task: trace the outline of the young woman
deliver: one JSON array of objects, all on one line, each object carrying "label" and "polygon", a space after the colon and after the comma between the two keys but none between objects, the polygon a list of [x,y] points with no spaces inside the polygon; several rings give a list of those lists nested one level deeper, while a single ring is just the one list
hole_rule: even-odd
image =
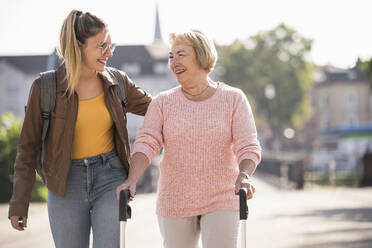
[{"label": "young woman", "polygon": [[[60,35],[60,53],[64,61],[56,71],[56,98],[55,107],[51,115],[49,130],[45,145],[45,154],[42,172],[48,189],[48,213],[54,241],[57,248],[89,247],[90,228],[93,230],[93,247],[119,247],[119,230],[118,207],[115,190],[127,177],[129,166],[129,144],[126,126],[126,112],[142,115],[146,113],[151,97],[135,85],[124,73],[120,72],[126,85],[127,105],[123,108],[118,94],[119,80],[113,72],[113,68],[106,67],[107,60],[111,57],[115,47],[112,43],[107,24],[99,18],[87,12],[72,10],[64,21]],[[15,164],[13,195],[10,203],[9,216],[13,229],[22,230],[27,226],[27,217],[29,201],[35,178],[36,157],[41,148],[42,117],[40,107],[41,88],[40,79],[36,79],[32,86],[18,146],[18,152]],[[17,222],[21,218],[22,226]]]}]

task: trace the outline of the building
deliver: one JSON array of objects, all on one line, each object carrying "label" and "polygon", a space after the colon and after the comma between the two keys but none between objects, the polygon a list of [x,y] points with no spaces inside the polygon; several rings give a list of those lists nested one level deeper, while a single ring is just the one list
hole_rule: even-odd
[{"label": "building", "polygon": [[16,117],[24,117],[24,107],[27,102],[29,91],[33,81],[37,78],[40,72],[52,69],[56,67],[59,60],[58,59],[55,53],[49,55],[31,56],[0,56],[0,114],[7,112],[12,112]]},{"label": "building", "polygon": [[312,144],[314,160],[323,166],[331,160],[335,160],[338,164],[338,168],[349,169],[355,169],[359,160],[364,154],[368,146],[372,145],[372,100],[370,88],[370,83],[365,73],[360,68],[361,62],[359,58],[354,67],[347,69],[341,69],[330,66],[320,67],[316,75],[316,83],[313,88],[311,95],[314,114],[308,125],[311,129],[312,138],[309,138]]}]

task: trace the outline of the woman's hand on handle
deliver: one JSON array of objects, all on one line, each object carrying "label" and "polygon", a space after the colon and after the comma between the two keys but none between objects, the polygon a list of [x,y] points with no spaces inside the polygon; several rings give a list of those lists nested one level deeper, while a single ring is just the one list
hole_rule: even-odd
[{"label": "woman's hand on handle", "polygon": [[253,198],[253,194],[255,193],[255,188],[253,183],[251,179],[246,177],[245,175],[240,173],[237,178],[235,185],[235,193],[238,194],[240,189],[243,188],[245,188],[247,191],[247,200]]},{"label": "woman's hand on handle", "polygon": [[123,189],[124,190],[128,189],[130,193],[129,201],[132,201],[134,198],[136,194],[136,182],[132,181],[128,179],[124,182],[124,183],[118,186],[116,190],[117,201],[118,200],[120,199],[120,193]]},{"label": "woman's hand on handle", "polygon": [[146,155],[140,152],[138,152],[133,154],[132,159],[131,157],[132,164],[130,168],[128,177],[126,181],[122,184],[117,187],[116,192],[117,198],[119,201],[120,195],[120,191],[127,189],[128,189],[130,193],[130,197],[129,201],[133,200],[136,193],[136,184],[140,177],[143,173],[149,164],[150,162],[146,156]]},{"label": "woman's hand on handle", "polygon": [[236,180],[235,187],[235,193],[238,194],[240,189],[243,188],[247,189],[247,200],[251,199],[252,198],[254,193],[255,193],[255,189],[252,179],[251,181],[251,176],[254,172],[256,167],[255,163],[251,160],[249,159],[245,159],[240,162],[239,166],[239,170],[240,172]]},{"label": "woman's hand on handle", "polygon": [[10,219],[12,227],[17,230],[22,231],[27,227],[27,219],[26,217],[16,216],[11,216]]}]

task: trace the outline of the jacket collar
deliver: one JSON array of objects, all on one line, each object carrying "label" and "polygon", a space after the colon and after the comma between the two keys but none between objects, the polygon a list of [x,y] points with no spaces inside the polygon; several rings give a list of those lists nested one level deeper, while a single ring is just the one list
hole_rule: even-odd
[{"label": "jacket collar", "polygon": [[[66,91],[68,87],[67,76],[66,68],[65,67],[65,63],[63,63],[57,68],[56,72],[57,88],[57,92],[64,91]],[[108,88],[113,85],[118,85],[118,83],[115,77],[114,76],[106,66],[104,72],[98,72],[98,75],[104,83],[104,88]]]},{"label": "jacket collar", "polygon": [[106,66],[105,69],[103,72],[98,72],[98,74],[102,80],[106,83],[107,87],[114,85],[118,85],[117,79],[114,76],[108,69]]}]

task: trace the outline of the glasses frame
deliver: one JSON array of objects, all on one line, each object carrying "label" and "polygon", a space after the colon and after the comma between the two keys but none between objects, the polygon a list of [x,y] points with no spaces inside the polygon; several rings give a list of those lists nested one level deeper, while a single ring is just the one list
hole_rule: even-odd
[{"label": "glasses frame", "polygon": [[113,54],[115,50],[117,45],[115,44],[117,43],[112,43],[108,45],[106,44],[108,43],[104,43],[102,44],[97,46],[97,47],[101,52],[101,54],[102,56],[106,54],[108,50],[109,48],[112,54]]}]

